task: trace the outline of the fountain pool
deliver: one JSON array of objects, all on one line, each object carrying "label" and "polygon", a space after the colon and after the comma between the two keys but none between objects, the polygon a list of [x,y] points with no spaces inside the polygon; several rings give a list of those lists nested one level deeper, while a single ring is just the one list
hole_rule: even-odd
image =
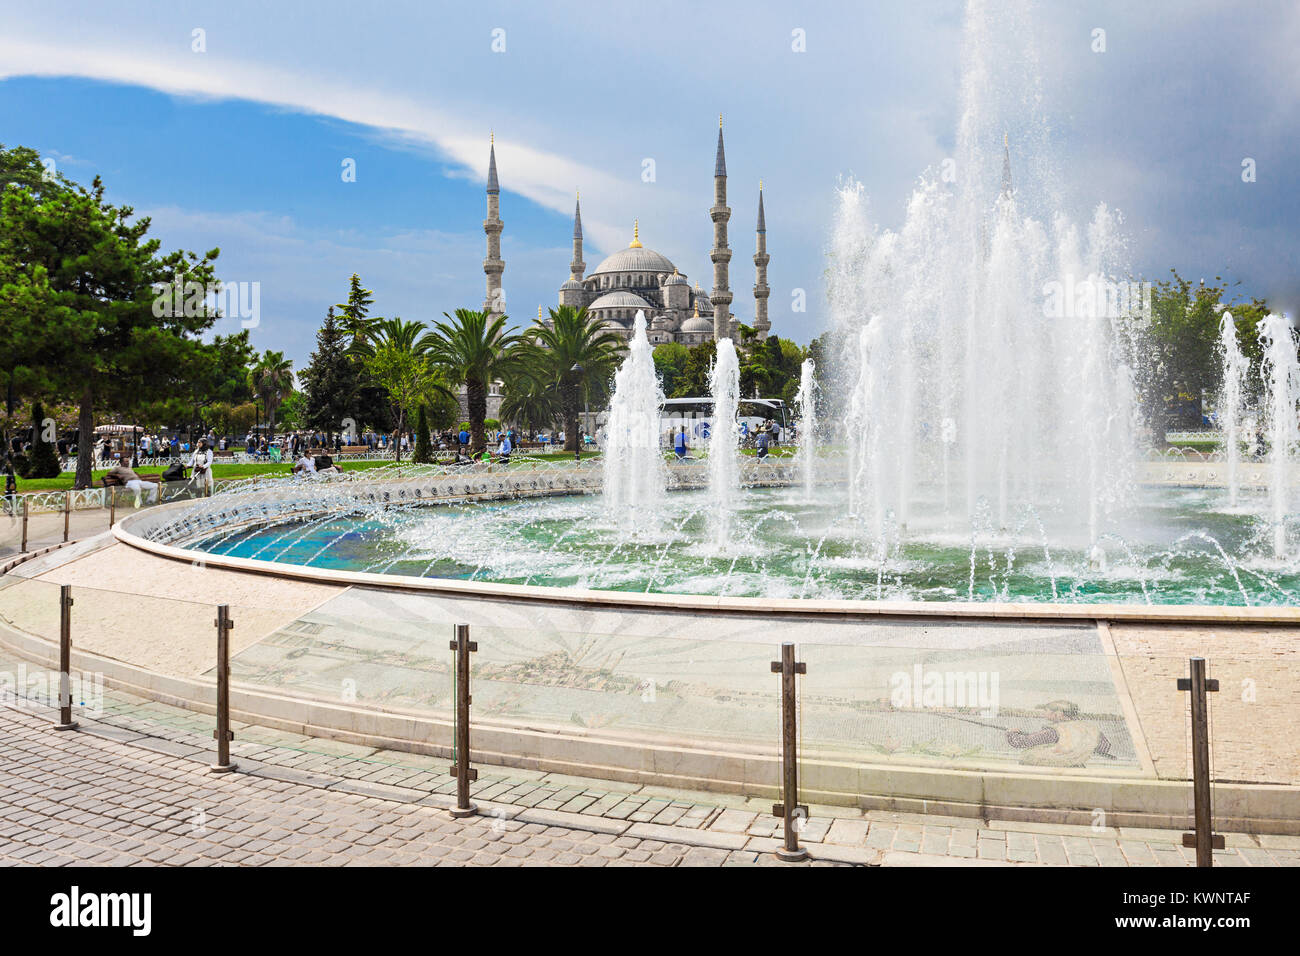
[{"label": "fountain pool", "polygon": [[1300,596],[1300,561],[1276,559],[1266,495],[1242,489],[1238,506],[1229,506],[1224,490],[1140,486],[1122,535],[1103,532],[1095,542],[1087,526],[1059,511],[1022,509],[1003,531],[987,506],[974,526],[945,512],[941,496],[919,497],[906,528],[890,527],[883,562],[878,541],[861,538],[846,512],[848,491],[844,486],[821,485],[816,502],[807,501],[803,487],[743,489],[733,505],[731,542],[719,547],[711,525],[712,500],[708,491],[680,491],[666,495],[657,523],[629,537],[625,522],[602,506],[599,494],[455,504],[405,505],[210,535],[187,546],[216,554],[325,568],[439,578],[624,591],[822,599],[1227,605],[1289,605]]}]

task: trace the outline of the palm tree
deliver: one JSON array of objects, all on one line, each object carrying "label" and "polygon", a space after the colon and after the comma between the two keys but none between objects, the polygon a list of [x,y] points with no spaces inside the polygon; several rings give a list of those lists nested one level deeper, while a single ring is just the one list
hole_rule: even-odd
[{"label": "palm tree", "polygon": [[249,388],[261,399],[266,410],[270,437],[274,438],[276,412],[283,401],[293,392],[294,380],[292,369],[293,361],[285,358],[282,352],[267,350],[248,374]]},{"label": "palm tree", "polygon": [[521,336],[506,330],[507,315],[492,318],[489,313],[457,308],[454,318],[446,313],[447,322],[439,322],[418,342],[418,348],[431,362],[440,367],[449,383],[455,385],[464,384],[471,428],[471,454],[478,454],[485,446],[484,422],[486,418],[488,390],[492,382],[509,380],[518,372],[521,357],[515,348]]},{"label": "palm tree", "polygon": [[407,321],[395,316],[391,319],[375,319],[366,338],[358,343],[356,350],[374,381],[385,389],[396,413],[397,425],[394,441],[396,460],[400,462],[402,436],[405,430],[406,415],[412,407],[422,407],[438,390],[445,393],[449,390],[438,381],[436,369],[420,344],[427,335],[425,324],[415,321]]},{"label": "palm tree", "polygon": [[565,451],[576,451],[579,447],[578,413],[584,391],[589,395],[601,390],[612,376],[624,346],[624,339],[615,332],[602,328],[602,321],[589,316],[585,308],[575,309],[569,305],[550,310],[550,324],[534,326],[528,333],[530,345],[528,352],[530,374],[558,393],[566,436]]}]

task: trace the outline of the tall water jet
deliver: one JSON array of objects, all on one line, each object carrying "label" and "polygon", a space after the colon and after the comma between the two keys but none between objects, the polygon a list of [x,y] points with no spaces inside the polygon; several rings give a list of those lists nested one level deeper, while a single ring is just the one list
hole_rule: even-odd
[{"label": "tall water jet", "polygon": [[718,550],[727,550],[732,537],[732,510],[740,492],[740,477],[738,453],[740,430],[737,418],[739,399],[739,367],[737,354],[731,339],[725,338],[717,341],[717,355],[709,376],[710,393],[713,399],[713,416],[708,447],[710,536]]},{"label": "tall water jet", "polygon": [[802,362],[800,384],[795,396],[795,400],[799,407],[798,442],[798,458],[804,486],[806,499],[812,500],[815,480],[815,455],[816,449],[815,362],[810,358]]},{"label": "tall water jet", "polygon": [[1113,512],[1130,504],[1134,467],[1134,381],[1143,381],[1136,342],[1146,303],[1140,287],[1128,282],[1117,213],[1098,203],[1089,222],[1075,226],[1061,211],[1065,204],[1052,176],[1063,152],[1048,141],[1052,125],[1040,101],[1038,64],[1026,23],[1033,19],[1029,6],[1012,0],[1007,6],[973,3],[968,7],[961,114],[952,179],[939,170],[922,177],[897,230],[871,226],[860,184],[842,185],[830,248],[828,296],[842,349],[836,367],[846,388],[850,510],[862,521],[864,534],[876,539],[887,526],[904,530],[931,500],[954,504],[950,532],[961,530],[960,502],[965,500],[965,524],[972,528],[987,507],[990,530],[1012,531],[1025,507],[1052,510],[1095,544]]},{"label": "tall water jet", "polygon": [[1266,396],[1267,431],[1270,448],[1269,490],[1275,558],[1286,557],[1286,520],[1291,464],[1298,435],[1297,401],[1300,397],[1300,361],[1292,328],[1284,316],[1270,313],[1261,324],[1260,341],[1264,351],[1262,370]]},{"label": "tall water jet", "polygon": [[614,379],[614,389],[609,408],[603,454],[603,497],[608,511],[637,528],[656,525],[666,486],[666,471],[659,443],[659,427],[664,398],[646,331],[646,318],[641,310],[635,316],[633,335],[628,346],[628,353]]},{"label": "tall water jet", "polygon": [[1229,495],[1229,504],[1234,507],[1238,502],[1240,450],[1244,389],[1249,363],[1241,351],[1237,339],[1235,324],[1231,312],[1225,311],[1221,317],[1220,330],[1220,348],[1222,355],[1222,383],[1218,404],[1219,423],[1225,446]]}]

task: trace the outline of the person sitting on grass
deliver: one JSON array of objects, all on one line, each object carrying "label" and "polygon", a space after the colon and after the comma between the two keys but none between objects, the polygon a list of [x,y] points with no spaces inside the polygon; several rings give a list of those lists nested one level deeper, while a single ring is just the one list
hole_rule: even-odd
[{"label": "person sitting on grass", "polygon": [[292,473],[295,477],[300,474],[307,476],[313,476],[317,474],[317,469],[315,457],[311,455],[304,449],[302,454],[295,463],[292,468]]}]

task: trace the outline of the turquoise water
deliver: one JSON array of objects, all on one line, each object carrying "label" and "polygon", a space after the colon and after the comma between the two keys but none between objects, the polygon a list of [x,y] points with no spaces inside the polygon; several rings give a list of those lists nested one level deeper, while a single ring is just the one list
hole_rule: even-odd
[{"label": "turquoise water", "polygon": [[947,513],[939,500],[921,504],[907,528],[892,527],[884,540],[869,540],[830,489],[819,489],[829,500],[806,501],[797,489],[747,489],[736,504],[737,539],[723,551],[706,541],[709,500],[704,492],[671,493],[660,519],[607,514],[598,495],[398,508],[210,537],[195,546],[216,553],[327,568],[559,587],[790,598],[943,601],[1013,601],[1289,605],[1300,599],[1300,560],[1274,559],[1264,500],[1246,497],[1238,509],[1228,509],[1223,491],[1140,488],[1129,513],[1113,516],[1111,530],[1102,530],[1099,556],[1072,519],[1049,506],[1013,512],[1008,529]]}]

